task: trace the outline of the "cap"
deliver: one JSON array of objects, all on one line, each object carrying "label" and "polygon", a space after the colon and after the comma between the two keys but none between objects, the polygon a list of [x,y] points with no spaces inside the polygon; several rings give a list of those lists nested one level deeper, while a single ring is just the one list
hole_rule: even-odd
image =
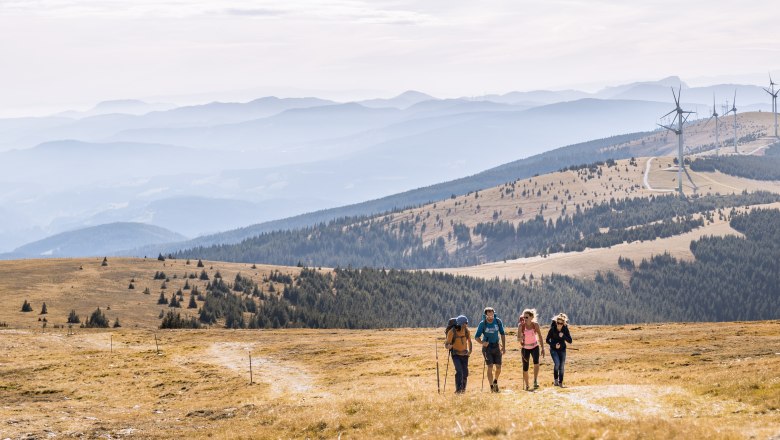
[{"label": "cap", "polygon": [[468,318],[464,315],[459,315],[456,319],[456,325],[461,325],[468,324]]}]

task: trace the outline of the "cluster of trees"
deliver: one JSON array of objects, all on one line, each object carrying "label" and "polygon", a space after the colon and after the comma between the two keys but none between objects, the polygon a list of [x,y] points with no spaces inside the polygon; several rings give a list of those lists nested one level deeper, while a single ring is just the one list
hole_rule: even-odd
[{"label": "cluster of trees", "polygon": [[766,192],[721,196],[699,196],[684,200],[674,195],[665,195],[646,198],[641,197],[618,200],[613,199],[597,204],[584,211],[577,207],[575,213],[561,216],[555,222],[538,214],[534,219],[515,225],[505,221],[481,223],[474,228],[474,234],[483,236],[485,242],[477,249],[467,249],[460,252],[472,251],[489,261],[565,251],[579,251],[586,248],[607,247],[627,241],[646,240],[671,236],[687,232],[704,224],[703,218],[693,218],[693,214],[739,206],[769,203],[780,200],[780,196]]},{"label": "cluster of trees", "polygon": [[[574,213],[565,215],[554,221],[541,215],[517,225],[504,221],[480,223],[472,229],[461,223],[453,224],[454,238],[458,244],[457,250],[449,252],[443,237],[425,244],[412,221],[390,224],[388,219],[348,218],[297,230],[266,233],[237,244],[202,247],[179,252],[176,258],[194,258],[197,254],[213,260],[245,262],[261,261],[269,264],[344,267],[391,267],[401,269],[456,267],[525,256],[542,255],[552,252],[581,250],[587,247],[606,247],[626,241],[647,240],[679,234],[703,225],[703,220],[691,218],[693,214],[730,207],[774,202],[780,200],[779,195],[763,192],[721,196],[701,196],[684,199],[671,195],[604,201],[584,210],[578,204]],[[483,238],[479,246],[472,246],[472,233]]]},{"label": "cluster of trees", "polygon": [[695,171],[719,171],[726,174],[758,180],[780,180],[780,143],[776,143],[769,147],[763,156],[745,156],[735,155],[698,158],[691,163],[691,169]]},{"label": "cluster of trees", "polygon": [[679,261],[668,255],[659,255],[648,261],[643,260],[632,274],[630,283],[631,293],[644,302],[660,304],[668,310],[667,320],[673,321],[696,320],[711,320],[716,321],[737,320],[776,319],[780,316],[780,304],[777,300],[778,287],[780,283],[780,267],[777,263],[780,259],[780,210],[755,210],[750,213],[734,214],[730,221],[732,227],[743,233],[744,237],[729,236],[715,237],[705,237],[691,243],[691,250],[696,258],[693,262]]}]

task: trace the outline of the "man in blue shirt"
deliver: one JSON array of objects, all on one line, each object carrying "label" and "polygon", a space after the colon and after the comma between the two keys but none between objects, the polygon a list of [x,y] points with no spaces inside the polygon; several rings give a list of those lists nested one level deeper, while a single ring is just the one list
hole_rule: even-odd
[{"label": "man in blue shirt", "polygon": [[[502,356],[505,352],[505,333],[502,321],[495,316],[495,310],[491,307],[484,308],[484,318],[479,324],[475,336],[475,340],[482,345],[482,352],[487,366],[488,378],[491,385],[491,392],[499,392],[497,381],[501,372]],[[493,365],[495,365],[495,377],[493,373]],[[500,336],[501,344],[500,349],[498,342]],[[484,341],[481,339],[484,334]]]}]

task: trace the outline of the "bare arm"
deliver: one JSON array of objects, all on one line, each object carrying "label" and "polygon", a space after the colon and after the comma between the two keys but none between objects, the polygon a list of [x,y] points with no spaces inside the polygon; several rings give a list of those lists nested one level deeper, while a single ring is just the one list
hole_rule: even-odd
[{"label": "bare arm", "polygon": [[543,342],[544,340],[541,333],[540,327],[538,323],[535,323],[535,330],[537,334],[538,340],[540,342],[539,344],[541,347],[541,352],[544,357],[545,352],[544,345],[545,345]]}]

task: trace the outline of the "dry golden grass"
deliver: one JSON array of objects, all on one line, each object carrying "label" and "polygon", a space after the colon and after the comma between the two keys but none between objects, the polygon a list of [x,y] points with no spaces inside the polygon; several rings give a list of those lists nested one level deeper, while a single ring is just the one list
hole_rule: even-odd
[{"label": "dry golden grass", "polygon": [[[156,304],[162,291],[169,300],[173,293],[185,285],[184,273],[199,275],[202,269],[196,267],[197,260],[192,260],[188,266],[185,260],[169,260],[162,262],[156,259],[110,258],[106,267],[101,266],[102,258],[16,260],[0,261],[0,289],[3,305],[0,309],[0,323],[4,322],[15,328],[42,328],[39,318],[46,316],[48,328],[66,324],[68,313],[74,308],[83,322],[98,306],[113,323],[117,317],[124,327],[156,328],[159,324],[158,316],[161,310],[168,312],[168,306]],[[301,268],[263,265],[256,265],[256,269],[252,269],[252,264],[215,262],[204,261],[205,269],[212,281],[216,271],[220,272],[226,282],[233,282],[237,273],[245,277],[251,277],[265,292],[269,292],[269,283],[262,280],[273,271],[297,275]],[[153,280],[156,271],[163,271],[170,279],[165,290],[161,289],[163,280]],[[204,295],[207,282],[197,279],[187,279],[191,287],[197,286]],[[184,301],[180,310],[183,315],[194,311],[186,309],[190,290],[184,290]],[[19,312],[25,299],[31,303],[34,312],[24,313]],[[44,301],[47,305],[48,315],[39,315]],[[284,285],[272,283],[277,291],[281,291]],[[128,288],[132,278],[135,289]],[[144,288],[149,288],[150,294],[143,294]]]},{"label": "dry golden grass", "polygon": [[[766,438],[780,433],[780,322],[689,324],[572,327],[576,350],[569,351],[567,370],[568,390],[551,387],[551,360],[543,360],[539,392],[521,392],[518,348],[510,334],[499,396],[480,392],[481,358],[473,355],[468,393],[460,397],[453,394],[453,369],[450,364],[446,395],[437,395],[434,343],[442,329],[231,331],[227,330],[157,331],[161,350],[157,355],[152,330],[78,331],[71,337],[63,331],[0,330],[0,438],[179,438],[515,438],[529,434],[537,438]],[[254,357],[254,385],[249,384],[248,355]],[[442,350],[438,353],[443,385],[447,361]]]}]

